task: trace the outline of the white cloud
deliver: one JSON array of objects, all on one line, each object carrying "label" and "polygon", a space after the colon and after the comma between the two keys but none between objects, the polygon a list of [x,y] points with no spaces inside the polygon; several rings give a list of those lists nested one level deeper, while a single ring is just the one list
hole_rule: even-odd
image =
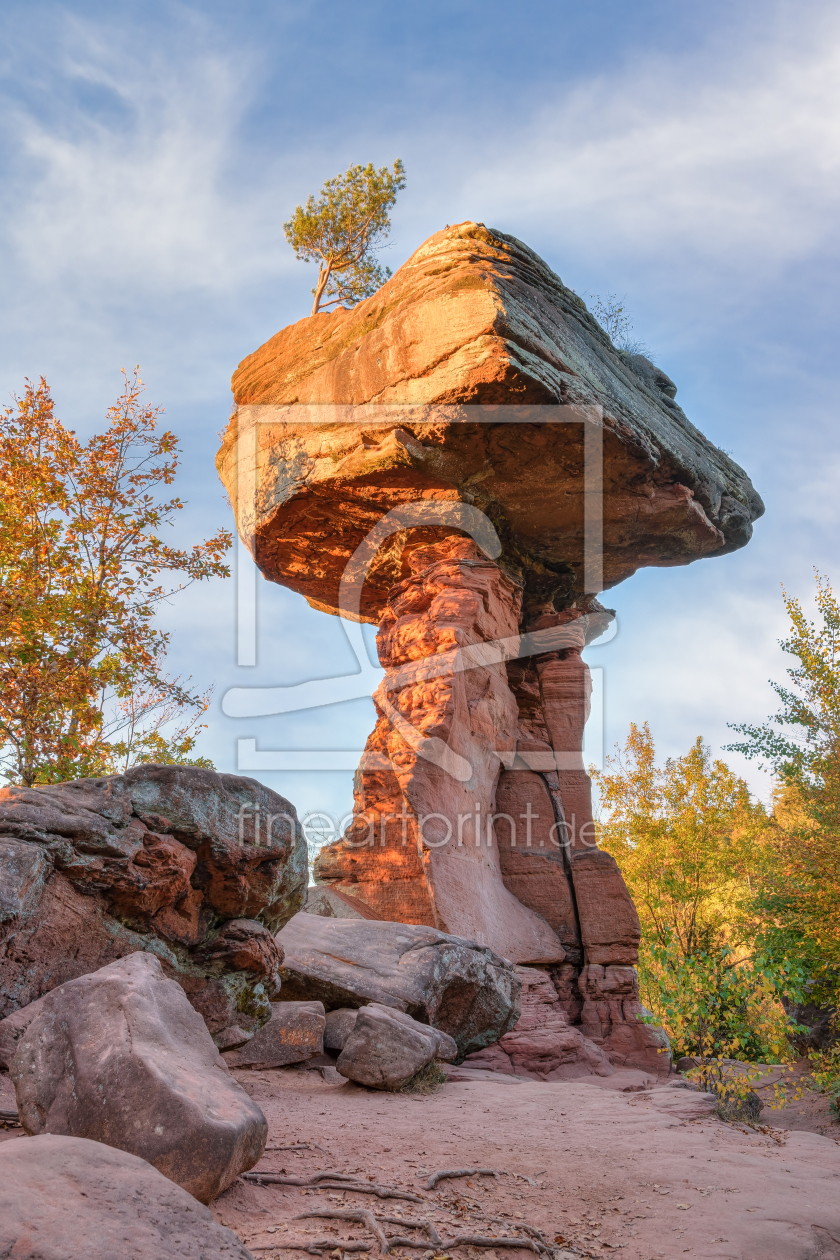
[{"label": "white cloud", "polygon": [[774,267],[814,252],[835,239],[840,187],[840,24],[811,16],[809,40],[793,44],[784,32],[774,45],[753,27],[727,56],[708,48],[667,60],[654,53],[617,73],[607,73],[569,90],[561,89],[530,118],[508,116],[472,136],[473,157],[444,143],[445,163],[462,170],[458,202],[478,206],[487,220],[529,226],[559,236],[568,251],[586,242],[611,256],[658,256],[665,266],[673,265],[675,251],[690,271],[692,254],[699,269]]},{"label": "white cloud", "polygon": [[[290,263],[275,231],[268,241],[264,223],[277,213],[270,206],[271,190],[258,178],[245,184],[237,168],[238,134],[251,94],[247,54],[213,48],[210,29],[194,17],[191,56],[179,58],[183,41],[152,50],[148,39],[134,49],[126,29],[102,29],[80,20],[70,23],[53,68],[59,111],[18,107],[8,110],[4,126],[17,150],[18,196],[8,230],[17,258],[35,281],[92,287],[103,283],[169,292],[181,289],[228,290],[266,265],[275,270]],[[91,110],[84,93],[93,94],[100,107]]]}]

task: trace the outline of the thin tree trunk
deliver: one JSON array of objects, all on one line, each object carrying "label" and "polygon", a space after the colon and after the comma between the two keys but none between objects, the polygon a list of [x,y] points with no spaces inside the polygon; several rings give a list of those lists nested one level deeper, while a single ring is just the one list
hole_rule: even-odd
[{"label": "thin tree trunk", "polygon": [[311,315],[318,313],[321,297],[328,281],[331,271],[331,260],[321,264],[319,271],[319,276],[314,299]]}]

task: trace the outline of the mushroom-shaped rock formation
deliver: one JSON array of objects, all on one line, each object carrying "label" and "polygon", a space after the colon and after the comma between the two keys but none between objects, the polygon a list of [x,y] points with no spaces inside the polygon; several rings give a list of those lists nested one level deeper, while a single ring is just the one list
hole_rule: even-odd
[{"label": "mushroom-shaped rock formation", "polygon": [[233,378],[235,409],[217,463],[236,510],[238,528],[264,575],[303,594],[314,607],[378,625],[377,647],[386,676],[374,696],[378,716],[356,779],[354,822],[342,840],[322,851],[317,877],[385,919],[431,926],[478,940],[515,962],[548,968],[564,1010],[618,1062],[648,1067],[653,1041],[640,1023],[632,969],[640,936],[637,916],[612,857],[596,849],[590,793],[581,753],[591,683],[581,649],[604,631],[612,615],[596,597],[643,566],[680,565],[742,547],[763,507],[746,474],[691,424],[675,401],[675,384],[646,358],[618,351],[578,298],[533,251],[511,236],[469,221],[431,236],[375,295],[352,309],[311,317],[283,330],[241,363]]}]

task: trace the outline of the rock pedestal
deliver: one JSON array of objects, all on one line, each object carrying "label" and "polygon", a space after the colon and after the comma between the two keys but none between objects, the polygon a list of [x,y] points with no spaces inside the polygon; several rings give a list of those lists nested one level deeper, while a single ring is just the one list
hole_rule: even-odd
[{"label": "rock pedestal", "polygon": [[473,222],[431,236],[376,295],[348,310],[312,317],[281,331],[240,365],[233,379],[235,410],[216,463],[235,506],[239,531],[265,576],[302,593],[313,607],[378,624],[377,646],[385,677],[374,696],[377,718],[356,778],[354,821],[341,841],[321,851],[317,879],[382,918],[473,938],[513,962],[539,967],[550,979],[568,1022],[620,1066],[664,1067],[655,1034],[639,1021],[635,972],[640,924],[615,861],[597,849],[590,786],[581,754],[592,685],[582,649],[604,631],[612,615],[596,597],[644,565],[682,565],[744,546],[763,507],[745,472],[697,431],[677,405],[675,384],[645,357],[618,352],[577,296],[521,241]]}]

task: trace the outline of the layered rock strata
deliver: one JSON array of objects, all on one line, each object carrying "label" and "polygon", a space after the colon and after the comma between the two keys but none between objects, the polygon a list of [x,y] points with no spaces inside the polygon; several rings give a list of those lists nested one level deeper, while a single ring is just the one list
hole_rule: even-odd
[{"label": "layered rock strata", "polygon": [[66,981],[93,972],[120,957],[142,949],[155,953],[169,976],[176,979],[218,1039],[231,1025],[253,1031],[270,1016],[270,1000],[279,993],[282,952],[273,935],[302,904],[307,878],[306,848],[293,805],[253,780],[191,767],[139,765],[124,775],[35,788],[7,788],[0,791],[0,1015],[10,1015]]},{"label": "layered rock strata", "polygon": [[341,841],[322,851],[316,874],[335,893],[385,918],[472,937],[515,962],[542,967],[570,1024],[622,1065],[650,1068],[660,1048],[655,1034],[639,1021],[635,972],[639,922],[614,859],[597,849],[581,741],[592,688],[582,649],[605,630],[611,616],[596,597],[644,565],[681,565],[743,547],[763,506],[744,471],[700,434],[676,404],[674,383],[644,357],[618,352],[575,294],[521,241],[469,222],[431,237],[376,295],[351,310],[310,318],[280,332],[241,364],[233,379],[235,410],[217,463],[236,510],[238,528],[264,575],[303,594],[314,607],[378,624],[377,647],[385,678],[374,695],[377,719],[356,778],[354,822]]}]

